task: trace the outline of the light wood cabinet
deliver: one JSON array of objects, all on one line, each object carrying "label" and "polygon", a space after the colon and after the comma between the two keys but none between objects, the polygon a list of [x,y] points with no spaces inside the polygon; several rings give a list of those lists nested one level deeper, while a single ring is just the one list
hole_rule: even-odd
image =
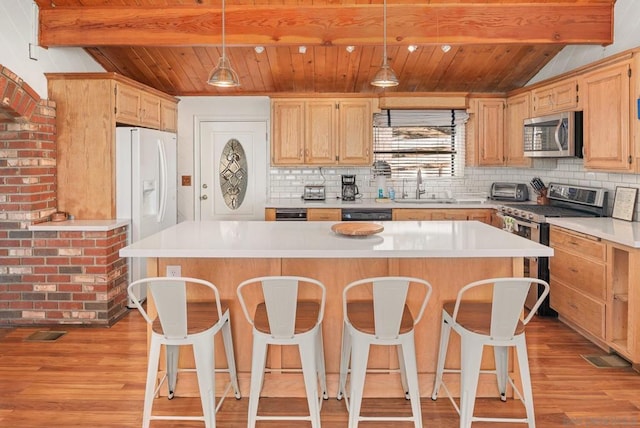
[{"label": "light wood cabinet", "polygon": [[552,226],[550,234],[550,246],[554,248],[554,257],[550,257],[550,306],[557,311],[560,318],[568,321],[581,330],[601,342],[605,340],[606,275],[606,245],[597,238],[592,237]]},{"label": "light wood cabinet", "polygon": [[633,169],[632,158],[632,144],[630,123],[631,105],[630,81],[631,77],[631,61],[626,61],[598,69],[583,75],[584,113],[584,168],[613,171],[628,171]]},{"label": "light wood cabinet", "polygon": [[392,219],[395,221],[407,221],[411,220],[415,221],[440,220],[477,220],[489,224],[491,223],[491,215],[493,210],[489,209],[451,209],[429,208],[394,208],[392,211]]},{"label": "light wood cabinet", "polygon": [[161,106],[160,129],[165,131],[172,132],[177,132],[177,106],[176,102],[162,99],[161,102]]},{"label": "light wood cabinet", "polygon": [[[48,98],[56,102],[57,110],[56,120],[57,132],[57,193],[58,209],[68,212],[77,219],[116,219],[115,161],[115,133],[117,124],[140,126],[153,122],[156,129],[160,127],[160,103],[164,102],[176,109],[178,99],[113,73],[46,73],[48,81]],[[145,124],[141,119],[141,106],[147,110]],[[166,123],[173,129],[177,128],[174,114],[172,123]]]},{"label": "light wood cabinet", "polygon": [[274,99],[272,103],[272,142],[271,165],[338,165],[363,166],[372,164],[373,130],[372,126],[373,102],[369,99]]},{"label": "light wood cabinet", "polygon": [[[637,281],[640,276],[640,249],[631,247],[553,226],[551,226],[550,243],[556,253],[550,260],[551,307],[558,311],[560,318],[607,351],[613,350],[636,365],[640,364],[640,292]],[[619,222],[621,228],[627,225],[623,222]]]},{"label": "light wood cabinet", "polygon": [[532,90],[532,108],[533,116],[539,116],[559,112],[574,110],[578,109],[580,100],[579,93],[580,88],[577,78],[569,78],[559,82],[555,82]]},{"label": "light wood cabinet", "polygon": [[505,162],[504,147],[505,113],[505,100],[501,98],[478,98],[470,100],[470,131],[473,146],[472,155],[473,159],[468,159],[468,165],[489,166],[503,165]]},{"label": "light wood cabinet", "polygon": [[504,153],[505,151],[505,163],[507,166],[530,167],[532,163],[530,158],[524,156],[524,141],[523,124],[525,119],[531,117],[531,94],[527,92],[507,98],[506,103],[505,132]]},{"label": "light wood cabinet", "polygon": [[341,208],[307,208],[307,221],[341,221],[342,217]]},{"label": "light wood cabinet", "polygon": [[163,130],[174,132],[177,130],[177,102],[173,97],[166,99],[169,96],[162,93],[162,97],[155,92],[149,92],[150,88],[146,89],[141,89],[126,82],[116,81],[114,90],[115,98],[115,118],[117,123]]}]

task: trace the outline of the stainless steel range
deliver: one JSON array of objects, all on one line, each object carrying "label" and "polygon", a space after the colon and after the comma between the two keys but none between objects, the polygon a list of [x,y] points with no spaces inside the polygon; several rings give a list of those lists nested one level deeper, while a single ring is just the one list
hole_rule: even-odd
[{"label": "stainless steel range", "polygon": [[[504,204],[497,207],[498,215],[503,218],[503,228],[511,232],[544,245],[549,245],[549,225],[546,219],[552,217],[597,217],[606,216],[608,190],[599,188],[556,183],[550,183],[547,190],[549,205],[540,205],[524,203],[520,204]],[[525,275],[549,281],[549,262],[547,257],[525,259]],[[538,309],[538,315],[549,316],[557,316],[556,312],[550,309],[548,299]],[[528,300],[535,301],[537,296],[533,294]]]}]

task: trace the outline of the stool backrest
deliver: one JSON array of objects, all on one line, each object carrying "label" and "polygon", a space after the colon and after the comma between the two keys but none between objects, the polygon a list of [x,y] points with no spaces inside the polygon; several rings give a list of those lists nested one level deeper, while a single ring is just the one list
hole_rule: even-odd
[{"label": "stool backrest", "polygon": [[[456,320],[460,306],[464,298],[464,294],[471,290],[481,287],[493,287],[492,294],[491,317],[490,333],[493,338],[500,340],[512,338],[520,321],[525,325],[529,322],[549,292],[549,284],[545,281],[533,278],[494,278],[474,282],[467,285],[459,291],[453,315],[454,322]],[[531,309],[527,317],[521,320],[525,301],[532,286],[538,289],[538,285],[542,285],[544,289]]]},{"label": "stool backrest", "polygon": [[320,310],[315,325],[319,324],[323,318],[324,308],[326,297],[326,288],[321,282],[311,278],[296,276],[269,276],[250,279],[243,282],[237,288],[238,298],[246,318],[250,324],[254,326],[254,321],[247,307],[247,296],[246,287],[260,288],[262,298],[252,299],[256,302],[263,301],[266,307],[270,333],[273,338],[289,338],[294,337],[297,312],[301,289],[309,287],[313,289],[307,294],[318,296],[320,303]]},{"label": "stool backrest", "polygon": [[158,277],[156,278],[145,278],[132,282],[128,287],[128,295],[145,320],[150,324],[154,321],[143,308],[139,300],[133,291],[136,286],[147,287],[148,294],[152,296],[159,320],[165,337],[172,339],[187,338],[188,321],[187,323],[187,300],[186,283],[194,283],[204,285],[212,290],[219,316],[222,316],[219,294],[217,288],[211,282],[195,278],[185,277]]},{"label": "stool backrest", "polygon": [[432,292],[432,286],[426,281],[421,279],[408,277],[375,277],[359,280],[348,284],[343,291],[343,313],[348,317],[347,306],[350,293],[356,288],[370,288],[365,293],[373,297],[375,336],[380,339],[394,339],[398,337],[408,294],[411,286],[423,288],[422,299],[417,314],[414,318],[414,324],[420,321]]}]

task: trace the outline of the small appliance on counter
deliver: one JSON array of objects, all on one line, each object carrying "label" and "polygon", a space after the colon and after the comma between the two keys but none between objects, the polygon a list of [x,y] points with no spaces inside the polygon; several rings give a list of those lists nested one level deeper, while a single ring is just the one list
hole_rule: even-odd
[{"label": "small appliance on counter", "polygon": [[308,201],[325,201],[325,185],[305,185],[302,197],[303,200]]},{"label": "small appliance on counter", "polygon": [[499,182],[494,182],[491,186],[490,199],[495,200],[520,202],[528,200],[528,188],[525,184],[521,183]]},{"label": "small appliance on counter", "polygon": [[355,175],[342,175],[342,201],[355,201],[356,197],[359,193],[358,186],[355,184],[356,180]]}]

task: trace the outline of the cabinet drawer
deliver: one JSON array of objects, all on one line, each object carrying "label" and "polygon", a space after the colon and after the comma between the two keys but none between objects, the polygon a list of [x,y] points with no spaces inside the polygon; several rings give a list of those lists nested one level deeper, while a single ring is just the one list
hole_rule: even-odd
[{"label": "cabinet drawer", "polygon": [[606,259],[606,248],[605,244],[596,238],[569,232],[559,228],[552,226],[550,237],[550,246],[557,248],[562,248],[576,252],[583,257],[590,257],[598,260],[605,261]]},{"label": "cabinet drawer", "polygon": [[322,208],[324,209],[318,209],[309,208],[307,211],[307,221],[341,221],[341,209],[338,208],[334,209]]},{"label": "cabinet drawer", "polygon": [[392,216],[393,220],[399,221],[418,220],[416,221],[427,220],[431,220],[432,216],[431,211],[427,209],[392,209]]},{"label": "cabinet drawer", "polygon": [[605,305],[562,284],[552,279],[551,281],[550,302],[550,306],[562,316],[573,322],[583,329],[597,337],[604,340],[605,324]]},{"label": "cabinet drawer", "polygon": [[550,258],[550,271],[551,277],[571,285],[582,292],[586,293],[597,299],[604,300],[606,297],[606,268],[604,264],[593,260],[583,258],[556,247],[554,256]]}]

